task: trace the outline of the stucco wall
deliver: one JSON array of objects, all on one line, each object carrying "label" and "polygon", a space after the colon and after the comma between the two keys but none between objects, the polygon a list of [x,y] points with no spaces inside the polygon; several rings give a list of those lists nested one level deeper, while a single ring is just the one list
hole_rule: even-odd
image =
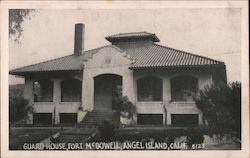
[{"label": "stucco wall", "polygon": [[89,111],[93,110],[94,102],[94,77],[104,74],[113,74],[118,75],[122,77],[122,81],[123,95],[126,95],[131,101],[135,101],[133,90],[133,74],[132,70],[128,69],[128,68],[132,61],[131,60],[126,54],[127,53],[123,52],[118,48],[114,46],[106,46],[108,47],[104,47],[96,53],[84,63],[85,67],[84,68],[83,78],[84,82],[83,83],[83,88],[82,98],[84,102],[83,103],[84,110],[88,110]]}]

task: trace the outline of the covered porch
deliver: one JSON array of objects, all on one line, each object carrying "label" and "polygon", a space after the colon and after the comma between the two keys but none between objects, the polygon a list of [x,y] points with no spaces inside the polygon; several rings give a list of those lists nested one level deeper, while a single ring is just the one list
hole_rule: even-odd
[{"label": "covered porch", "polygon": [[26,77],[25,79],[24,98],[28,99],[30,104],[34,109],[34,113],[29,115],[27,122],[28,124],[45,125],[62,124],[66,125],[70,124],[72,125],[80,121],[82,116],[79,112],[79,108],[81,105],[82,81],[80,74],[76,75],[69,74],[70,77],[67,78],[59,76],[58,74],[51,74],[50,76],[43,74],[44,75],[39,75],[35,77],[31,78]]},{"label": "covered porch", "polygon": [[159,125],[181,127],[196,126],[205,124],[204,120],[203,120],[201,111],[196,107],[195,98],[198,94],[199,90],[201,90],[208,85],[212,84],[212,76],[201,71],[168,71],[168,72],[160,70],[152,71],[139,71],[137,70],[134,74],[134,81],[136,89],[135,94],[137,110],[137,125],[154,125],[158,126]]}]

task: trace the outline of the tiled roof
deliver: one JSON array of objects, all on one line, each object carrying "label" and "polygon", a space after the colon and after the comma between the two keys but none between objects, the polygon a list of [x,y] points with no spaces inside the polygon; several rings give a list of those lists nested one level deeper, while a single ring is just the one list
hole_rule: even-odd
[{"label": "tiled roof", "polygon": [[160,41],[158,37],[154,34],[146,32],[134,32],[132,33],[123,33],[112,35],[105,38],[108,40],[108,41],[113,43],[114,42],[118,42],[127,40],[136,39],[148,39],[152,41],[153,42],[158,42]]},{"label": "tiled roof", "polygon": [[[123,44],[115,45],[125,52],[134,60],[130,67],[131,69],[150,68],[163,68],[184,67],[191,67],[214,66],[224,66],[224,63],[222,62],[205,57],[189,53],[171,48],[163,46],[153,43],[142,43],[138,44]],[[83,66],[84,60],[92,56],[92,54],[98,52],[102,47],[94,49],[87,51],[85,51],[84,54],[79,56],[71,55],[40,63],[20,68],[10,71],[10,74],[17,75],[22,75],[26,73],[35,72],[44,72],[59,71],[63,71],[82,70],[84,65]]]},{"label": "tiled roof", "polygon": [[84,58],[85,58],[91,54],[96,52],[100,49],[98,48],[96,49],[94,49],[87,51],[84,53],[86,55],[81,55],[77,56],[72,54],[73,55],[70,55],[43,62],[15,69],[10,71],[10,74],[17,75],[24,73],[38,72],[42,72],[61,71],[67,71],[78,70],[82,70],[83,68],[83,64]]},{"label": "tiled roof", "polygon": [[142,68],[149,68],[170,67],[188,67],[186,66],[194,67],[199,66],[224,65],[224,63],[219,61],[202,56],[196,55],[182,51],[171,48],[156,44],[133,45],[126,44],[122,45],[118,45],[118,47],[122,50],[126,51],[135,61],[130,67],[131,69]]}]

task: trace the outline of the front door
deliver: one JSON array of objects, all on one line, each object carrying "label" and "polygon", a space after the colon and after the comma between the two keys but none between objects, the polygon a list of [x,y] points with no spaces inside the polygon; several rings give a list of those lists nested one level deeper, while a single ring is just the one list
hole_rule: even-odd
[{"label": "front door", "polygon": [[95,110],[108,110],[112,109],[112,90],[109,84],[100,83],[98,87],[96,88],[95,89],[94,102],[94,106]]},{"label": "front door", "polygon": [[102,75],[95,77],[94,82],[94,110],[103,111],[112,111],[112,101],[114,97],[116,97],[119,92],[117,91],[119,91],[122,84],[122,80],[120,76],[116,75],[106,74],[107,75]]}]

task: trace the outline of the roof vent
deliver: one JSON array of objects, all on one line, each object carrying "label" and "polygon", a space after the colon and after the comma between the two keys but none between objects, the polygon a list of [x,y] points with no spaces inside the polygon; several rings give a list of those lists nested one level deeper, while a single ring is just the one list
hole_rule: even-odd
[{"label": "roof vent", "polygon": [[113,35],[106,37],[107,40],[113,44],[113,43],[128,42],[146,41],[156,42],[160,42],[159,38],[154,34],[146,32],[135,32],[131,33],[122,33]]}]

